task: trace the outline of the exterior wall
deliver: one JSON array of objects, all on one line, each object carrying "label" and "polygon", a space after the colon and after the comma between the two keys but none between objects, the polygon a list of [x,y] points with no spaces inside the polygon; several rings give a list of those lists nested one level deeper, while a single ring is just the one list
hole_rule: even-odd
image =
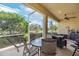
[{"label": "exterior wall", "polygon": [[79,21],[76,21],[72,20],[74,21],[68,20],[70,21],[67,20],[65,21],[63,21],[57,24],[59,25],[57,25],[58,29],[57,32],[59,33],[63,33],[67,34],[68,32],[68,27],[70,27],[70,31],[72,29],[76,31],[79,31]]}]

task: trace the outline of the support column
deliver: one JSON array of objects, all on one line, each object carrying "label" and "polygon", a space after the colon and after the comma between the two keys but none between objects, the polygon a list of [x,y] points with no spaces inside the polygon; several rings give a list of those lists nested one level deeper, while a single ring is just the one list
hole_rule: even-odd
[{"label": "support column", "polygon": [[49,16],[45,15],[43,21],[43,38],[46,39],[47,38],[48,26],[48,17]]}]

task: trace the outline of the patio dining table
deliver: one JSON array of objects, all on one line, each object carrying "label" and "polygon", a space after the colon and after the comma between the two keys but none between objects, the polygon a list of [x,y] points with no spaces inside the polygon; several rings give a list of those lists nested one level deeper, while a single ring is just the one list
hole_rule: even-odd
[{"label": "patio dining table", "polygon": [[[47,38],[46,40],[41,37],[42,38],[37,38],[31,41],[31,45],[32,45],[36,47],[37,47],[38,51],[38,56],[42,55],[41,54],[41,53],[40,49],[44,49],[41,51],[45,53],[44,50],[45,52],[45,48],[47,52],[46,53],[46,55],[49,50],[52,52],[48,52],[50,53],[53,52],[53,49],[55,53],[54,47],[56,46],[54,46],[52,49],[53,44],[57,41],[56,40],[52,40],[52,38]],[[45,46],[50,46],[48,48]],[[49,48],[50,48],[51,49],[49,49]]]}]

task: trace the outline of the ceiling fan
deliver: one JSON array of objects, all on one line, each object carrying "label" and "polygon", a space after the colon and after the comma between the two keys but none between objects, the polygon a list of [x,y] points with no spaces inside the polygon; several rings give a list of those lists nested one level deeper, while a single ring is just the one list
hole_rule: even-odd
[{"label": "ceiling fan", "polygon": [[78,18],[76,16],[72,16],[72,17],[66,15],[68,14],[63,14],[65,15],[64,19],[69,20],[73,18]]}]

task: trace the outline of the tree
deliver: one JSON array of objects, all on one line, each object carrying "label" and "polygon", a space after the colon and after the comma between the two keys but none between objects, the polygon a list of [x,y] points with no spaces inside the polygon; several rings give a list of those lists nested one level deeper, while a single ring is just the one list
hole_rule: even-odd
[{"label": "tree", "polygon": [[5,12],[1,11],[0,14],[0,29],[1,27],[3,31],[8,30],[9,30],[11,34],[12,31],[19,31],[17,32],[21,31],[24,35],[28,32],[28,22],[24,20],[26,19],[22,16],[16,13]]},{"label": "tree", "polygon": [[53,32],[56,32],[57,30],[57,26],[55,25],[51,25],[50,28]]},{"label": "tree", "polygon": [[31,24],[30,27],[30,31],[34,31],[37,32],[41,31],[41,26],[38,24]]}]

